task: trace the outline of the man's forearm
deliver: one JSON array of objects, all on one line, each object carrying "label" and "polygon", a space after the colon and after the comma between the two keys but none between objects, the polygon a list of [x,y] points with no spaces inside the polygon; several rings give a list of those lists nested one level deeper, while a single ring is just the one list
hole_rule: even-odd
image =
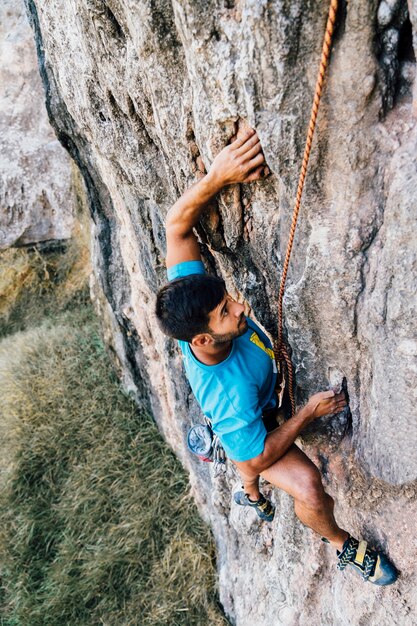
[{"label": "man's forearm", "polygon": [[235,462],[239,470],[245,472],[248,476],[252,478],[266,470],[283,456],[288,450],[305,427],[314,420],[326,415],[339,413],[343,411],[347,405],[347,399],[344,392],[337,393],[333,390],[327,390],[329,391],[319,392],[311,396],[307,404],[286,422],[273,432],[267,435],[265,439],[264,449],[262,453],[252,459],[242,462]]},{"label": "man's forearm", "polygon": [[219,191],[225,186],[238,183],[246,183],[258,180],[269,173],[269,169],[264,166],[264,158],[258,136],[253,129],[247,129],[231,144],[225,146],[215,158],[207,175],[187,190],[172,207],[167,214],[166,227],[175,231],[175,236],[184,237],[189,236],[193,228],[198,224],[202,211]]},{"label": "man's forearm", "polygon": [[209,173],[199,181],[186,190],[168,212],[166,220],[166,228],[175,228],[177,235],[187,236],[198,223],[204,209],[217,193],[221,190],[222,186],[214,176]]},{"label": "man's forearm", "polygon": [[253,468],[258,474],[268,468],[285,454],[308,423],[310,423],[310,412],[306,405],[292,417],[273,432],[268,434],[265,441],[264,451],[257,458]]}]

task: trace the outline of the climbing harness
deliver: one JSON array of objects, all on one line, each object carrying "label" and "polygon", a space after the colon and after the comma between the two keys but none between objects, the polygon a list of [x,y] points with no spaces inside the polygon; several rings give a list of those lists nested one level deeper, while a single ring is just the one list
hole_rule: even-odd
[{"label": "climbing harness", "polygon": [[293,366],[283,336],[283,299],[287,275],[301,200],[313,138],[322,91],[325,73],[328,64],[338,5],[338,0],[331,0],[322,49],[321,61],[317,78],[314,97],[302,164],[298,184],[295,203],[287,248],[282,273],[278,301],[278,331],[277,340],[274,344],[274,354],[283,376],[283,386],[287,388],[293,416],[295,412],[294,381]]}]

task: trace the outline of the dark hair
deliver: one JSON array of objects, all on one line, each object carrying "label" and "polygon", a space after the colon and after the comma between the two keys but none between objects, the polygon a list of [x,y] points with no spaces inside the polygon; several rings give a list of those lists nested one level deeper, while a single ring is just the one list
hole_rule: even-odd
[{"label": "dark hair", "polygon": [[209,332],[209,313],[217,307],[225,296],[226,288],[223,279],[205,274],[192,274],[174,280],[162,287],[157,294],[156,306],[155,310],[159,326],[163,333],[176,339],[191,342],[193,337],[200,333]]}]

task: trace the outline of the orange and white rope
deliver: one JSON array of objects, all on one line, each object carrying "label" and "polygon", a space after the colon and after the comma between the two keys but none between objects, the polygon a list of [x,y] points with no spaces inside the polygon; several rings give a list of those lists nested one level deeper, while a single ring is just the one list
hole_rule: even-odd
[{"label": "orange and white rope", "polygon": [[329,59],[338,5],[338,0],[331,0],[324,38],[320,65],[316,83],[314,98],[313,102],[302,164],[297,190],[295,203],[289,237],[283,268],[278,299],[278,333],[276,345],[274,349],[277,360],[284,364],[284,368],[286,369],[292,413],[295,414],[295,405],[292,364],[283,337],[283,299],[289,264],[294,238],[304,185],[311,149],[324,80],[325,74]]}]

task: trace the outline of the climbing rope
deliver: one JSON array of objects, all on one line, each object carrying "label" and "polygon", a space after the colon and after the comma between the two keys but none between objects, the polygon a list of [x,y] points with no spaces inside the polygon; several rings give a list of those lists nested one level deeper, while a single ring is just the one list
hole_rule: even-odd
[{"label": "climbing rope", "polygon": [[283,337],[283,299],[288,269],[294,238],[302,195],[313,138],[322,91],[325,73],[328,63],[331,47],[338,5],[338,0],[331,0],[324,38],[320,65],[316,83],[314,98],[311,113],[304,154],[298,185],[289,237],[281,279],[278,301],[278,333],[276,345],[274,347],[274,351],[277,361],[281,363],[287,375],[288,387],[292,413],[294,416],[295,410],[295,402],[293,380],[293,373],[292,364]]}]

